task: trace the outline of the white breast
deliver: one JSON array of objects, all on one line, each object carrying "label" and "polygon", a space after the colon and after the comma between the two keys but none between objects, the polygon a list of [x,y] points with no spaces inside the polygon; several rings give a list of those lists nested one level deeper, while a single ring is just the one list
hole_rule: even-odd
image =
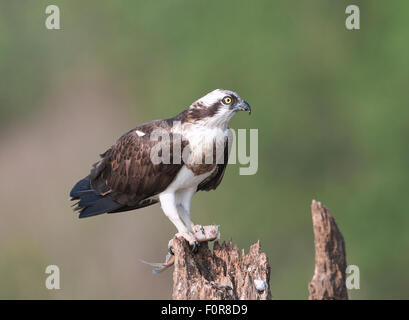
[{"label": "white breast", "polygon": [[169,192],[173,192],[177,191],[181,189],[186,189],[195,188],[212,173],[214,169],[213,170],[203,174],[195,176],[191,170],[189,169],[184,165],[178,173],[174,180],[173,181],[167,188],[164,192],[166,193]]},{"label": "white breast", "polygon": [[[174,126],[173,131],[183,135],[183,137],[189,141],[190,149],[193,154],[193,158],[198,160],[201,163],[203,153],[208,146],[212,151],[214,142],[216,142],[216,146],[217,148],[221,147],[222,152],[217,152],[217,156],[224,156],[224,146],[225,136],[229,133],[229,129],[225,128],[209,128],[205,126],[192,124],[183,124],[185,125]],[[184,165],[178,173],[176,177],[164,192],[174,192],[181,189],[195,188],[212,173],[217,168],[215,167],[210,171],[200,175],[194,175],[194,173]]]},{"label": "white breast", "polygon": [[224,150],[225,140],[229,132],[229,129],[213,128],[209,128],[198,126],[193,129],[189,130],[185,130],[183,133],[184,137],[189,141],[190,149],[191,150],[194,163],[200,164],[203,158],[203,153],[208,154],[211,159],[213,155],[214,145],[216,147],[218,160],[223,159],[224,155]]}]

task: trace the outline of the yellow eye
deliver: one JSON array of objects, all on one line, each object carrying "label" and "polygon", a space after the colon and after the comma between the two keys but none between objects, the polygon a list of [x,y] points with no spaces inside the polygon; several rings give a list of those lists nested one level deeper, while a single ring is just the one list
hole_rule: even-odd
[{"label": "yellow eye", "polygon": [[222,99],[224,100],[222,100],[224,104],[230,104],[232,102],[232,98],[228,96],[227,96]]}]

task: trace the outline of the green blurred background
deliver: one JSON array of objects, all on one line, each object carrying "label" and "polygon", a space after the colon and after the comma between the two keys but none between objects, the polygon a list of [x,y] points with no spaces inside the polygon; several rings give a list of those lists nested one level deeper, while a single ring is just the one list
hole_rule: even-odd
[{"label": "green blurred background", "polygon": [[[139,260],[161,261],[166,253],[167,245],[175,230],[157,205],[135,212],[78,220],[70,207],[68,193],[73,184],[88,173],[91,164],[124,132],[140,123],[177,114],[197,98],[216,88],[235,90],[252,105],[252,117],[239,113],[231,123],[232,128],[257,128],[259,132],[259,167],[256,176],[239,176],[239,164],[230,166],[217,192],[199,193],[191,204],[193,221],[203,224],[221,224],[222,240],[232,239],[238,246],[246,249],[259,239],[271,262],[271,289],[274,299],[305,299],[314,268],[313,237],[309,205],[314,197],[329,207],[345,237],[348,263],[360,267],[360,290],[349,290],[350,298],[373,299],[409,298],[409,218],[407,200],[409,185],[409,110],[408,106],[409,52],[409,1],[393,1],[288,1],[189,1],[185,0],[161,1],[22,1],[0,0],[0,189],[1,205],[0,228],[0,298],[79,299],[87,298],[138,299],[171,298],[171,270],[154,277]],[[361,31],[348,31],[345,27],[345,7],[355,3],[361,8]],[[46,265],[57,264],[61,271],[61,290],[47,290],[44,285]],[[62,30],[47,30],[45,8],[51,4],[59,5]]]}]

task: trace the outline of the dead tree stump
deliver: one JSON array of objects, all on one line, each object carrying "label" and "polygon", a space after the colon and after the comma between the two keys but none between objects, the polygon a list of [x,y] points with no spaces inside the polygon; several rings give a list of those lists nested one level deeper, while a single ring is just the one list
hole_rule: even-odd
[{"label": "dead tree stump", "polygon": [[[173,299],[180,300],[199,299],[222,300],[271,300],[270,282],[270,266],[266,254],[260,251],[260,243],[258,242],[251,246],[248,255],[242,249],[240,254],[236,246],[230,241],[221,245],[216,241],[212,252],[208,246],[208,242],[202,242],[197,253],[192,253],[191,248],[186,240],[174,237],[172,248],[175,256],[164,264],[159,265],[169,267],[174,263],[173,282]],[[319,202],[313,200],[311,207],[314,233],[315,253],[315,269],[313,277],[308,287],[310,300],[348,299],[346,284],[346,269],[347,265],[344,239],[328,209]]]},{"label": "dead tree stump", "polygon": [[311,206],[314,233],[315,253],[315,269],[313,277],[309,285],[309,300],[328,300],[333,299],[348,300],[348,295],[346,285],[346,266],[347,268],[345,245],[343,236],[336,224],[329,210],[319,202],[313,200]]},{"label": "dead tree stump", "polygon": [[266,254],[261,252],[259,241],[251,246],[248,254],[245,254],[243,249],[240,255],[238,248],[232,245],[232,241],[220,245],[217,241],[214,244],[213,253],[208,246],[208,242],[201,243],[197,253],[192,253],[191,249],[186,240],[178,238],[174,238],[173,243],[173,250],[175,259],[174,263],[173,282],[173,293],[172,298],[176,300],[206,299],[215,300],[235,300],[239,299],[250,300],[264,300],[271,299],[271,295],[269,282],[270,278],[270,266]]}]

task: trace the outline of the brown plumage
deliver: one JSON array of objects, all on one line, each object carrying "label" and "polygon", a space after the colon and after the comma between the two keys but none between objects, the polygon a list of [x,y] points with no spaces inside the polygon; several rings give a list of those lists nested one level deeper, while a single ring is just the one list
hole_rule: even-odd
[{"label": "brown plumage", "polygon": [[[91,209],[98,199],[87,206],[85,201],[81,202],[81,193],[76,195],[75,186],[71,194],[72,200],[80,200],[75,209],[80,212],[80,217],[85,217],[106,212],[111,213],[127,211],[149,206],[158,202],[157,195],[166,189],[173,180],[180,169],[185,164],[181,158],[181,164],[166,164],[162,163],[153,164],[150,158],[151,148],[158,142],[149,140],[153,130],[161,128],[169,132],[174,121],[188,122],[192,123],[196,120],[197,113],[193,113],[192,118],[188,112],[183,112],[174,118],[162,120],[158,120],[143,124],[129,131],[119,138],[116,143],[101,155],[101,160],[94,164],[88,177],[80,181],[89,182],[87,189],[91,193],[104,198],[104,205],[109,205],[96,211]],[[220,183],[227,165],[227,161],[223,164],[217,164],[217,168],[197,189],[208,191],[216,188]],[[216,166],[215,157],[213,163],[209,164],[203,162],[202,164],[187,165],[196,176],[211,170]],[[173,159],[173,134],[170,134],[170,159]],[[182,139],[182,149],[188,146],[188,142]],[[145,136],[139,136],[136,131],[144,132]],[[228,157],[227,141],[225,153]],[[83,191],[82,195],[87,194]]]},{"label": "brown plumage", "polygon": [[[195,102],[186,110],[172,118],[152,121],[141,125],[129,131],[122,136],[106,151],[100,155],[101,160],[94,164],[88,176],[77,183],[70,192],[71,200],[77,200],[75,210],[80,212],[79,218],[92,216],[104,213],[112,213],[132,210],[148,206],[160,202],[165,213],[182,233],[192,232],[192,224],[190,220],[190,212],[180,213],[177,206],[181,206],[184,210],[189,211],[191,198],[195,192],[200,190],[207,191],[215,189],[221,182],[226,168],[230,150],[227,123],[238,110],[244,110],[251,111],[249,105],[232,91],[217,89]],[[155,164],[151,158],[151,152],[158,142],[152,138],[152,133],[160,128],[169,138],[170,162],[162,162]],[[185,163],[183,157],[178,156],[180,161],[174,161],[176,155],[187,148],[194,161]],[[206,161],[206,153],[213,150],[211,162]],[[210,146],[202,141],[201,137],[211,141]],[[186,227],[180,221],[179,214],[182,214]],[[216,146],[221,148],[222,154],[217,154]]]},{"label": "brown plumage", "polygon": [[221,182],[225,172],[227,165],[230,152],[228,141],[229,140],[226,140],[224,150],[224,162],[221,164],[216,164],[216,168],[210,176],[201,182],[198,186],[197,190],[201,190],[206,191],[215,190]]}]

